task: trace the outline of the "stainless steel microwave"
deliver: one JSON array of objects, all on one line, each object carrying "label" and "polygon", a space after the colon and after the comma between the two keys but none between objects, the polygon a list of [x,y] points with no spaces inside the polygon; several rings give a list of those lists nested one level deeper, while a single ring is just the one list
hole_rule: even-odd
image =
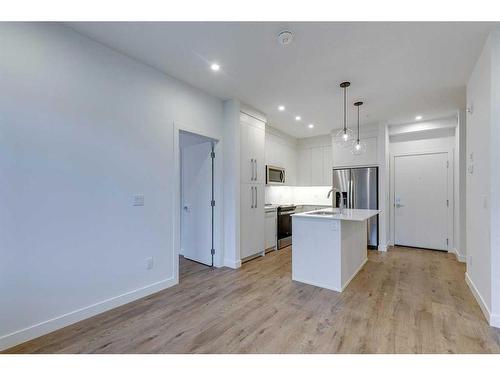
[{"label": "stainless steel microwave", "polygon": [[271,185],[281,185],[285,184],[286,178],[285,173],[285,169],[280,167],[273,166],[267,165],[266,168],[266,184]]}]

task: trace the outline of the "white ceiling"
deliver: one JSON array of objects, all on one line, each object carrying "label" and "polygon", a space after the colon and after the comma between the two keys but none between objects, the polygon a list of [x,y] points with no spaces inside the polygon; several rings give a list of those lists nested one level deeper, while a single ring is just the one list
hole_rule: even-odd
[{"label": "white ceiling", "polygon": [[[338,85],[342,80],[352,81],[348,94],[348,122],[354,126],[355,114],[352,102],[361,99],[366,103],[362,107],[362,124],[388,123],[394,124],[414,121],[415,115],[422,115],[426,119],[446,116],[465,106],[465,85],[488,34],[498,23],[414,23],[406,22],[294,23],[272,22],[265,23],[179,22],[139,23],[87,22],[83,23],[69,23],[69,26],[90,37],[222,99],[235,97],[265,113],[271,125],[295,137],[307,137],[326,133],[341,126],[342,114],[342,93]],[[289,29],[295,33],[293,43],[287,46],[280,45],[277,40],[278,31]],[[208,66],[215,61],[221,65],[221,71],[213,73]],[[276,107],[282,103],[287,111],[279,112]],[[302,115],[302,121],[298,124],[294,119],[295,115]],[[314,129],[306,128],[309,123],[315,123]]]}]

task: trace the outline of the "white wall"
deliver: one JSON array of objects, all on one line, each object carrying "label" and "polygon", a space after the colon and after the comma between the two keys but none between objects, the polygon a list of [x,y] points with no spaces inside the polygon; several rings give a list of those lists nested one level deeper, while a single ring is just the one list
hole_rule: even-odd
[{"label": "white wall", "polygon": [[500,327],[500,167],[500,151],[498,145],[500,141],[500,65],[500,29],[496,29],[489,37],[471,75],[467,87],[467,105],[471,110],[467,115],[467,161],[469,165],[467,176],[467,253],[468,257],[467,268],[467,279],[470,287],[492,326]]},{"label": "white wall", "polygon": [[467,85],[467,106],[473,108],[473,114],[467,114],[466,124],[467,150],[468,168],[474,168],[467,175],[466,199],[467,253],[467,275],[471,288],[488,318],[491,312],[491,272],[492,264],[490,242],[490,211],[489,206],[491,185],[490,180],[490,152],[491,122],[492,97],[491,92],[491,77],[492,40],[489,38],[475,66]]},{"label": "white wall", "polygon": [[[84,37],[59,24],[29,24],[1,23],[0,28],[0,86],[3,94],[0,103],[0,159],[2,207],[0,211],[0,299],[3,303],[0,318],[0,349],[17,343],[138,297],[172,285],[176,282],[173,241],[174,183],[173,122],[182,128],[219,139],[223,138],[223,102],[171,78]],[[144,193],[145,207],[132,207],[132,194]],[[145,257],[154,257],[154,268],[148,271],[145,266]]]},{"label": "white wall", "polygon": [[491,95],[491,118],[490,149],[491,150],[490,177],[491,184],[490,191],[490,206],[491,234],[490,238],[491,252],[492,295],[490,324],[500,328],[500,149],[498,146],[500,143],[500,47],[500,29],[497,29],[491,36],[494,47],[492,50]]}]

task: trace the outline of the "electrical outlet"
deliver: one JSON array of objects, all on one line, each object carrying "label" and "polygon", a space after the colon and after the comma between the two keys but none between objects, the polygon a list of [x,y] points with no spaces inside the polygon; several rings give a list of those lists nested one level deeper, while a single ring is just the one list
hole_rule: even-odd
[{"label": "electrical outlet", "polygon": [[154,264],[153,257],[149,257],[145,259],[146,267],[147,270],[151,270],[153,268]]},{"label": "electrical outlet", "polygon": [[144,206],[144,195],[142,194],[134,194],[133,197],[133,203],[132,201],[133,206]]}]

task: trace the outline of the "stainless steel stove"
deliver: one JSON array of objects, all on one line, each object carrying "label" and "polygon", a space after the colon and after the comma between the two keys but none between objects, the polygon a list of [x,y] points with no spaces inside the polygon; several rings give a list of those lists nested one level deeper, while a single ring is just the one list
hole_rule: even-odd
[{"label": "stainless steel stove", "polygon": [[296,205],[280,205],[277,210],[278,220],[277,226],[278,228],[278,250],[288,246],[292,245],[292,220],[291,215],[296,212]]}]

